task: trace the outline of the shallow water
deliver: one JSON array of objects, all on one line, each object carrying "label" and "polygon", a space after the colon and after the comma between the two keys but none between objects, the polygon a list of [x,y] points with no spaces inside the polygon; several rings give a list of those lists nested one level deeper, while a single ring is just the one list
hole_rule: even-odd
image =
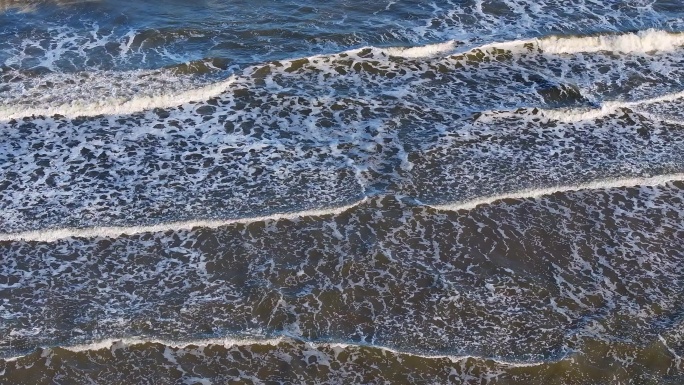
[{"label": "shallow water", "polygon": [[681,299],[684,289],[684,134],[681,109],[684,98],[684,9],[675,1],[339,1],[318,4],[302,1],[134,1],[0,1],[0,384],[185,383],[676,384],[684,382],[684,316]]}]

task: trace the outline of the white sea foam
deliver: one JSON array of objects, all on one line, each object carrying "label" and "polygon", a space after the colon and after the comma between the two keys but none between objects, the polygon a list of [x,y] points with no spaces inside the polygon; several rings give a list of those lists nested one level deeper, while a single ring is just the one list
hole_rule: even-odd
[{"label": "white sea foam", "polygon": [[651,29],[648,30],[631,33],[590,36],[554,36],[542,38],[535,41],[541,50],[546,53],[553,54],[565,54],[588,53],[605,51],[634,54],[635,53],[668,52],[676,50],[684,45],[684,34],[678,33],[673,33]]},{"label": "white sea foam", "polygon": [[527,51],[527,47],[531,44],[534,44],[538,41],[535,39],[519,39],[517,40],[503,41],[493,42],[477,46],[472,47],[468,47],[465,49],[453,52],[459,54],[464,54],[471,53],[478,50],[481,51],[485,51],[493,49],[500,49],[509,50],[513,52],[522,52]]},{"label": "white sea foam", "polygon": [[496,48],[509,50],[516,53],[527,52],[532,48],[536,48],[546,54],[552,55],[609,52],[625,54],[641,54],[676,51],[684,46],[684,33],[675,33],[652,29],[632,33],[608,34],[601,34],[593,36],[571,36],[553,35],[539,38],[523,39],[507,41],[491,42],[480,46],[472,47],[458,53],[465,53],[477,50],[487,50]]},{"label": "white sea foam", "polygon": [[452,40],[446,42],[427,45],[423,46],[409,47],[404,48],[400,47],[386,48],[382,50],[390,56],[409,58],[423,58],[441,56],[454,52],[457,45],[456,41]]},{"label": "white sea foam", "polygon": [[436,205],[429,205],[435,209],[450,211],[467,210],[471,210],[481,205],[490,204],[505,199],[520,199],[535,198],[556,193],[585,190],[599,190],[626,187],[641,186],[656,186],[676,181],[680,181],[684,180],[684,173],[678,173],[649,177],[617,179],[594,181],[589,183],[576,185],[550,187],[546,188],[524,190],[466,201]]},{"label": "white sea foam", "polygon": [[148,226],[112,227],[75,228],[49,229],[12,233],[0,234],[0,241],[28,241],[53,242],[62,239],[74,237],[92,238],[97,237],[114,238],[124,235],[132,235],[144,233],[162,232],[172,230],[188,230],[199,227],[206,228],[216,228],[232,224],[245,224],[262,221],[275,220],[291,220],[304,217],[340,214],[366,201],[367,197],[348,205],[325,209],[319,209],[296,212],[274,214],[265,216],[220,220],[197,220],[181,222],[171,222]]},{"label": "white sea foam", "polygon": [[[608,34],[601,34],[593,36],[570,36],[554,35],[537,38],[492,42],[482,45],[468,48],[457,53],[466,53],[478,50],[484,51],[496,48],[509,50],[515,53],[527,52],[531,49],[536,48],[546,54],[552,55],[609,52],[625,54],[641,54],[676,51],[684,46],[684,33],[675,33],[652,29],[632,33]],[[439,43],[433,46],[440,46]]]},{"label": "white sea foam", "polygon": [[[336,348],[345,350],[367,348],[380,350],[395,355],[402,355],[430,359],[446,359],[452,362],[459,362],[470,359],[477,359],[491,362],[508,367],[532,367],[542,365],[549,362],[545,361],[522,362],[501,360],[497,358],[470,355],[428,354],[392,348],[380,345],[339,342],[314,342],[286,336],[281,336],[273,338],[216,338],[185,341],[176,341],[160,339],[129,338],[121,339],[107,339],[87,344],[59,346],[63,349],[74,352],[98,351],[106,348],[113,352],[119,349],[142,344],[161,344],[170,348],[183,349],[193,347],[222,346],[226,348],[241,346],[261,345],[274,346],[282,343],[302,341],[308,348]],[[25,356],[17,356],[3,359],[6,362],[18,360]]]}]

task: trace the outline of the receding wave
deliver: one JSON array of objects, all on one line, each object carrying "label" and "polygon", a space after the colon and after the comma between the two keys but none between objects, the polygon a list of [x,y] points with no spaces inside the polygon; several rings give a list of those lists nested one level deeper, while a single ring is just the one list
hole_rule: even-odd
[{"label": "receding wave", "polygon": [[[504,361],[488,357],[423,354],[364,344],[310,342],[287,338],[267,340],[204,340],[181,343],[153,340],[116,340],[78,347],[66,347],[40,348],[29,355],[0,360],[0,370],[6,381],[22,380],[26,375],[65,378],[82,383],[101,381],[112,383],[126,380],[136,383],[153,375],[156,381],[198,384],[245,380],[270,380],[293,383],[338,384],[342,378],[355,383],[369,383],[365,379],[398,383],[427,383],[438,380],[446,383],[529,384],[540,378],[559,378],[569,383],[580,378],[600,379],[606,384],[617,375],[652,377],[654,373],[662,376],[663,367],[676,372],[681,366],[677,361],[679,356],[671,350],[667,340],[663,337],[644,347],[630,348],[630,358],[618,369],[595,369],[600,362],[620,362],[621,353],[613,350],[626,347],[602,343],[592,343],[593,350],[548,361],[530,362]],[[656,365],[649,357],[649,352],[663,355]],[[144,370],[130,363],[145,362]],[[389,365],[393,370],[382,370]]]}]

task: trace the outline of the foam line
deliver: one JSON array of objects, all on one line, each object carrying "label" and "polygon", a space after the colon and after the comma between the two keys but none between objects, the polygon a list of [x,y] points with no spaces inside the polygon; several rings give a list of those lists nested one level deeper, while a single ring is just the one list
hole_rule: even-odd
[{"label": "foam line", "polygon": [[537,189],[528,189],[515,192],[497,195],[459,202],[439,205],[430,205],[433,209],[448,211],[471,210],[481,205],[491,204],[504,199],[521,199],[538,198],[542,196],[558,193],[585,190],[599,190],[617,188],[641,186],[656,186],[676,181],[680,181],[684,180],[684,173],[676,173],[651,177],[616,179],[597,181],[584,184],[564,186],[560,186]]},{"label": "foam line", "polygon": [[202,87],[173,94],[160,94],[122,99],[107,98],[94,103],[81,103],[74,101],[68,104],[45,108],[27,108],[23,106],[0,106],[0,121],[7,121],[13,119],[19,119],[29,116],[47,116],[60,115],[68,117],[82,117],[102,115],[127,115],[146,110],[157,108],[168,108],[178,106],[193,101],[206,100],[226,92],[235,79],[235,75],[225,80]]},{"label": "foam line", "polygon": [[413,52],[433,52],[428,56],[432,56],[436,53],[447,53],[465,54],[478,50],[483,51],[496,48],[509,50],[518,53],[529,52],[530,48],[536,48],[544,53],[554,55],[606,52],[616,52],[626,54],[642,54],[656,52],[673,52],[684,46],[684,33],[674,33],[652,29],[634,33],[606,34],[591,36],[549,36],[536,38],[494,42],[478,46],[469,47],[464,50],[455,50],[456,42],[450,41],[445,43],[429,45],[424,47],[417,47],[403,51],[408,53]]},{"label": "foam line", "polygon": [[301,211],[300,212],[280,213],[265,216],[220,220],[196,220],[180,222],[172,222],[146,226],[121,226],[81,228],[46,229],[21,232],[0,234],[0,241],[26,241],[51,242],[72,237],[93,238],[101,237],[106,238],[116,238],[123,235],[132,235],[144,233],[154,233],[172,230],[189,230],[200,227],[207,228],[216,228],[233,224],[246,224],[263,221],[287,219],[291,220],[311,216],[334,215],[342,213],[365,202],[369,198],[365,198],[348,205],[331,208]]},{"label": "foam line", "polygon": [[[109,349],[113,352],[119,349],[142,344],[161,344],[168,347],[182,349],[192,347],[222,346],[226,348],[241,346],[261,345],[276,346],[281,343],[294,342],[303,342],[307,347],[316,348],[358,349],[363,348],[376,349],[396,355],[404,355],[421,358],[432,359],[447,359],[453,362],[459,362],[469,359],[476,359],[490,362],[509,367],[532,367],[546,364],[552,361],[521,362],[504,360],[497,358],[468,355],[428,354],[402,350],[380,345],[336,342],[316,342],[288,336],[280,336],[273,338],[219,338],[184,341],[171,341],[159,339],[128,338],[122,339],[110,339],[94,342],[90,344],[59,346],[59,348],[74,352],[83,352]],[[18,356],[1,359],[7,362],[15,361],[26,356]],[[43,349],[50,349],[48,346]]]}]

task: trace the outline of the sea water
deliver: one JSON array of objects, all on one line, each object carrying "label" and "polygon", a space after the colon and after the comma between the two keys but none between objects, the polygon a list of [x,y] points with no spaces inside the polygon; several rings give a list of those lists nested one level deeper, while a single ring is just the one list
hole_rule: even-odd
[{"label": "sea water", "polygon": [[684,45],[684,6],[676,0],[433,0],[230,1],[0,0],[0,384],[291,384],[406,383],[417,384],[679,384],[684,382]]}]

